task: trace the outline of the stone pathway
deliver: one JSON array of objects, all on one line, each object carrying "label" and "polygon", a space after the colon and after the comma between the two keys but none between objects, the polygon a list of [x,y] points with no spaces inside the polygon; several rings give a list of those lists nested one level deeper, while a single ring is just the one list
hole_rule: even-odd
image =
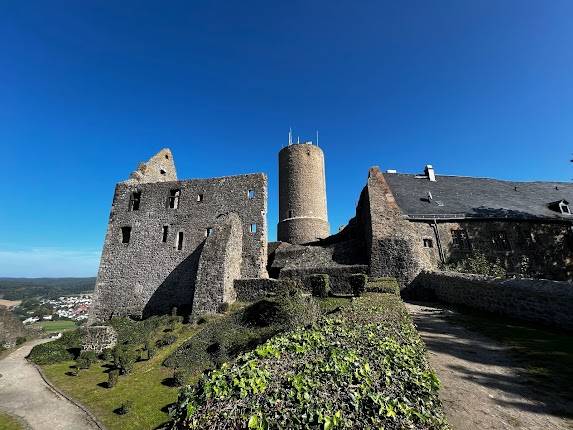
[{"label": "stone pathway", "polygon": [[85,412],[63,397],[52,390],[44,381],[35,367],[25,359],[34,346],[47,340],[35,340],[24,345],[0,361],[0,409],[25,421],[32,430],[98,430],[99,428]]},{"label": "stone pathway", "polygon": [[449,423],[456,430],[469,429],[491,430],[514,429],[573,429],[572,421],[551,415],[545,405],[551,404],[552,398],[543,403],[533,400],[540,397],[534,396],[514,367],[508,348],[491,339],[469,330],[448,320],[447,315],[452,311],[426,305],[408,304],[406,305],[428,350],[429,360],[442,383],[440,394]]}]

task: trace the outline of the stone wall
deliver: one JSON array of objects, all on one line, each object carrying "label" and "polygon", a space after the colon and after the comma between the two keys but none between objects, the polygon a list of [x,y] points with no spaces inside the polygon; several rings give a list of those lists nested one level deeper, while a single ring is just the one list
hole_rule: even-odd
[{"label": "stone wall", "polygon": [[527,279],[510,279],[504,280],[478,275],[464,274],[453,272],[437,272],[422,271],[404,293],[408,298],[423,300],[435,300],[450,304],[467,306],[471,308],[501,315],[569,330],[573,330],[573,283],[547,280]]},{"label": "stone wall", "polygon": [[222,303],[231,303],[237,300],[233,282],[241,276],[242,248],[243,234],[241,220],[237,214],[232,213],[220,216],[212,234],[206,240],[200,257],[193,303],[193,318],[208,313],[215,313],[219,311]]},{"label": "stone wall", "polygon": [[10,348],[15,346],[18,337],[25,337],[27,334],[26,330],[22,323],[12,312],[0,307],[0,347]]},{"label": "stone wall", "polygon": [[[113,316],[128,316],[145,317],[155,314],[169,313],[174,306],[183,315],[190,315],[194,295],[197,270],[204,242],[210,229],[214,228],[220,215],[232,212],[237,213],[243,230],[241,278],[266,277],[267,237],[266,213],[267,209],[267,178],[263,173],[227,177],[150,183],[122,182],[116,186],[98,275],[90,318],[90,323],[107,320]],[[130,198],[134,192],[140,193],[139,210],[130,210]],[[170,207],[170,196],[176,189],[179,193],[176,208]],[[123,228],[130,228],[129,243],[124,243]]]},{"label": "stone wall", "polygon": [[112,349],[117,343],[117,333],[111,326],[90,326],[82,329],[82,351],[93,351],[99,354],[105,349]]},{"label": "stone wall", "polygon": [[397,279],[403,287],[407,285],[424,267],[428,267],[430,262],[419,241],[415,228],[407,221],[403,219],[394,197],[379,168],[374,167],[369,170],[368,183],[361,195],[357,208],[356,218],[360,224],[361,222],[369,260],[369,274],[374,277],[392,277]]},{"label": "stone wall", "polygon": [[[528,221],[474,220],[468,219],[455,222],[438,220],[434,226],[432,221],[411,221],[417,233],[417,242],[422,245],[425,238],[432,240],[432,248],[424,248],[423,250],[431,260],[426,269],[430,270],[438,267],[440,262],[438,243],[440,244],[446,262],[454,262],[477,252],[483,253],[493,260],[497,260],[511,273],[520,273],[524,271],[527,276],[559,280],[573,280],[573,237],[570,224],[554,222]],[[495,246],[492,240],[493,235],[500,232],[504,234],[508,242],[508,249],[501,249]],[[468,238],[465,244],[460,246],[453,243],[453,231],[463,230]]]}]

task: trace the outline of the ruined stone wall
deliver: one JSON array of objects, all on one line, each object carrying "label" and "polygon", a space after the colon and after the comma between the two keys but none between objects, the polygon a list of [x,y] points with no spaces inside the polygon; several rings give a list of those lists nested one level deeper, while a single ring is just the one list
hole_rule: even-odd
[{"label": "ruined stone wall", "polygon": [[466,306],[476,309],[501,315],[565,329],[573,330],[573,286],[570,282],[530,279],[514,279],[502,280],[484,276],[464,274],[453,272],[428,272],[424,271],[413,281],[407,291],[408,298],[424,300],[437,300],[445,303]]},{"label": "ruined stone wall", "polygon": [[[267,205],[267,178],[263,173],[207,179],[201,179],[152,183],[123,182],[116,185],[96,286],[90,322],[105,321],[113,315],[123,315],[146,316],[158,313],[169,313],[172,307],[177,307],[181,313],[190,313],[194,295],[196,275],[201,251],[206,238],[208,228],[214,228],[220,215],[233,212],[239,216],[243,230],[241,277],[266,277],[267,233],[266,219]],[[134,191],[141,192],[139,210],[129,210],[130,197]],[[178,208],[169,208],[169,197],[172,190],[180,190]],[[122,227],[131,227],[129,243],[122,243]],[[179,233],[183,234],[182,249],[177,249]],[[251,224],[256,224],[256,232],[251,232]],[[164,227],[168,228],[164,241]]]},{"label": "ruined stone wall", "polygon": [[240,278],[241,272],[243,231],[241,220],[237,214],[231,213],[220,216],[213,232],[206,240],[200,257],[193,303],[193,318],[209,313],[215,313],[219,311],[222,303],[233,303],[236,299],[236,293],[233,284],[235,280]]},{"label": "ruined stone wall", "polygon": [[400,210],[388,185],[379,169],[375,167],[370,169],[367,186],[362,193],[357,209],[356,217],[363,226],[369,261],[369,274],[374,277],[392,277],[397,279],[403,287],[407,285],[422,269],[431,265],[431,261],[429,257],[424,251],[415,228],[407,221],[402,218]]},{"label": "ruined stone wall", "polygon": [[111,326],[90,326],[82,328],[82,351],[93,351],[98,354],[106,349],[110,349],[116,346],[117,342],[117,333]]},{"label": "ruined stone wall", "polygon": [[324,161],[324,156],[322,151],[318,146],[310,144],[293,144],[282,149],[279,153],[279,209],[278,240],[295,244],[309,243],[329,236],[329,227],[327,213],[326,191]]},{"label": "ruined stone wall", "polygon": [[237,296],[237,300],[245,302],[251,302],[276,295],[281,288],[286,285],[289,280],[266,278],[251,278],[249,279],[239,279],[234,281],[234,286]]},{"label": "ruined stone wall", "polygon": [[[438,268],[440,261],[438,238],[442,248],[445,261],[452,262],[462,259],[476,252],[482,253],[488,256],[493,260],[497,260],[511,273],[523,273],[529,276],[558,280],[573,280],[573,236],[570,224],[552,222],[526,221],[465,220],[461,220],[457,222],[437,222],[437,233],[431,222],[412,222],[417,232],[417,242],[423,246],[424,239],[432,239],[432,248],[423,248],[424,252],[430,257],[431,263],[426,269]],[[466,244],[461,246],[454,243],[452,231],[465,230],[468,239]],[[494,245],[492,237],[502,231],[508,240],[508,249]]]}]

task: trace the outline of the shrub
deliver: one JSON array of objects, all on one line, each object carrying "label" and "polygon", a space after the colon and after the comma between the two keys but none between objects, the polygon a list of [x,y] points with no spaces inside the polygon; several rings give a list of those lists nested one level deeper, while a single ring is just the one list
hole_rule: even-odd
[{"label": "shrub", "polygon": [[230,309],[230,305],[228,302],[224,302],[220,304],[218,310],[219,313],[227,313]]},{"label": "shrub", "polygon": [[168,335],[164,336],[156,341],[156,346],[159,348],[170,345],[176,342],[178,337],[172,334]]},{"label": "shrub", "polygon": [[93,351],[82,351],[76,362],[76,366],[80,369],[88,369],[92,366],[91,365],[97,362],[97,356],[95,352]]},{"label": "shrub", "polygon": [[501,264],[500,260],[498,258],[492,259],[480,252],[476,252],[458,260],[443,265],[443,269],[464,273],[484,275],[499,278],[507,277],[507,271]]},{"label": "shrub", "polygon": [[28,358],[33,362],[40,365],[52,364],[75,359],[79,356],[81,347],[81,336],[79,330],[74,330],[72,331],[64,332],[60,339],[37,345],[32,350]]},{"label": "shrub", "polygon": [[303,295],[301,290],[296,290],[294,293],[290,292],[289,294],[279,296],[276,301],[277,305],[276,314],[274,318],[274,323],[284,329],[288,330],[303,326],[308,326],[317,321],[320,315],[320,307],[317,301],[312,297],[308,297]]},{"label": "shrub", "polygon": [[114,365],[119,371],[122,375],[128,374],[132,371],[136,361],[137,357],[136,353],[131,349],[123,345],[121,346],[117,346],[113,349]]},{"label": "shrub", "polygon": [[430,430],[448,429],[438,395],[439,382],[427,363],[422,343],[401,300],[393,295],[384,294],[359,298],[335,316],[324,317],[310,329],[300,329],[274,337],[252,351],[238,357],[233,364],[225,364],[219,369],[206,373],[197,385],[183,387],[175,405],[170,410],[172,428],[200,429],[209,428],[284,428],[294,429],[323,428],[384,428],[388,430],[415,428]]},{"label": "shrub", "polygon": [[117,410],[117,413],[120,415],[124,415],[128,414],[131,410],[133,406],[133,402],[130,400],[125,400]]},{"label": "shrub", "polygon": [[325,298],[329,296],[330,288],[329,276],[326,274],[314,274],[307,277],[310,287],[313,296],[321,298]]},{"label": "shrub", "polygon": [[348,281],[352,291],[352,294],[356,297],[360,297],[365,292],[368,279],[367,275],[363,274],[353,274],[348,277]]},{"label": "shrub", "polygon": [[395,278],[387,278],[379,277],[377,278],[370,278],[366,286],[366,290],[367,292],[395,294],[400,295],[400,288],[398,283]]},{"label": "shrub", "polygon": [[113,356],[112,351],[110,348],[106,348],[100,353],[99,357],[102,361],[109,362],[113,361]]},{"label": "shrub", "polygon": [[107,388],[112,388],[117,384],[119,377],[119,370],[117,369],[111,369],[108,374]]},{"label": "shrub", "polygon": [[174,373],[173,374],[173,380],[175,385],[180,387],[185,385],[187,382],[189,378],[189,373],[186,371],[182,369],[175,369]]},{"label": "shrub", "polygon": [[16,341],[16,345],[18,346],[26,342],[27,338],[22,336],[18,336],[20,337],[17,337]]}]

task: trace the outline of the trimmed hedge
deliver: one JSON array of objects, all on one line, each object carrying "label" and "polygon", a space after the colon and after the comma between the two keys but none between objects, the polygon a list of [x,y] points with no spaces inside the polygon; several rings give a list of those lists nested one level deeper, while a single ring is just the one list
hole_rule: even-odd
[{"label": "trimmed hedge", "polygon": [[378,278],[369,278],[368,282],[366,286],[366,292],[387,293],[400,295],[400,289],[398,281],[394,278],[376,277]]},{"label": "trimmed hedge", "polygon": [[314,275],[309,275],[306,279],[310,287],[313,296],[321,298],[325,298],[329,296],[330,290],[330,285],[329,276],[326,274],[312,274]]},{"label": "trimmed hedge", "polygon": [[231,360],[243,352],[251,350],[278,333],[301,326],[307,326],[316,322],[320,315],[320,306],[314,298],[303,296],[301,290],[293,286],[287,287],[281,289],[276,298],[261,300],[235,313],[221,317],[217,320],[211,322],[202,330],[181,346],[162,363],[168,367],[187,371],[191,377],[201,374],[205,370],[215,368],[223,363]]},{"label": "trimmed hedge", "polygon": [[344,307],[334,316],[324,317],[310,329],[300,329],[274,337],[254,350],[242,355],[232,364],[225,363],[220,369],[207,373],[197,385],[182,388],[175,406],[169,411],[173,419],[169,427],[173,429],[238,428],[261,429],[292,429],[373,428],[395,429],[414,428],[431,430],[448,428],[438,396],[439,381],[425,359],[424,347],[401,300],[393,294],[369,294]]},{"label": "trimmed hedge", "polygon": [[64,332],[60,339],[37,345],[32,349],[28,357],[33,363],[41,365],[53,364],[56,363],[69,360],[73,360],[79,357],[81,346],[81,335],[78,329],[72,331]]},{"label": "trimmed hedge", "polygon": [[368,281],[367,275],[363,274],[353,274],[348,277],[348,281],[350,285],[352,293],[355,297],[361,297],[366,290],[366,285]]}]

